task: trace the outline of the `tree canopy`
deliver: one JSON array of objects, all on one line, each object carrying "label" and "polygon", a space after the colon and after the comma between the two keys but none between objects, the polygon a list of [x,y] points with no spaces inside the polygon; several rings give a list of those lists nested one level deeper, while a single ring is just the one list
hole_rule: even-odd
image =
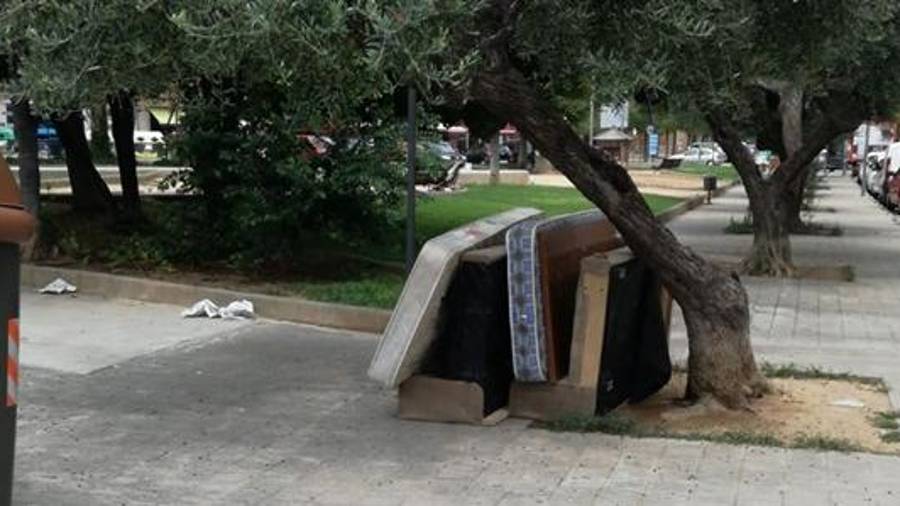
[{"label": "tree canopy", "polygon": [[[173,89],[194,115],[186,126],[196,156],[190,181],[208,199],[220,199],[208,208],[220,218],[234,215],[273,236],[297,213],[330,213],[330,207],[305,206],[324,188],[347,197],[340,202],[392,201],[390,176],[340,178],[343,164],[298,158],[291,146],[300,130],[341,131],[352,125],[357,142],[341,146],[376,147],[373,156],[389,169],[397,167],[388,154],[392,141],[368,131],[391,127],[383,106],[404,86],[415,85],[428,104],[449,111],[489,116],[492,124],[510,121],[612,221],[633,252],[657,270],[684,311],[690,342],[688,397],[716,399],[731,407],[746,407],[749,397],[765,391],[750,348],[748,300],[739,280],[683,246],[653,215],[625,168],[584,143],[566,117],[567,104],[593,94],[600,103],[618,103],[640,92],[666,97],[671,111],[700,111],[747,181],[754,182],[740,133],[749,129],[787,155],[786,168],[767,188],[781,189],[797,179],[823,141],[895,102],[898,8],[890,0],[761,2],[734,0],[314,0],[256,2],[241,0],[91,1],[13,0],[0,22],[0,29],[18,70],[10,88],[50,110],[81,108],[121,89],[150,94]],[[275,212],[253,213],[259,203],[292,202]],[[752,202],[772,194],[748,184]],[[281,236],[301,235],[296,228]]]}]

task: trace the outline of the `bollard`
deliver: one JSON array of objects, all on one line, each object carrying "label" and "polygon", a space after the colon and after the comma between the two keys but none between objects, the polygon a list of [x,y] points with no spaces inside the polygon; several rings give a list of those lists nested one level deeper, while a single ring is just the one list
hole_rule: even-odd
[{"label": "bollard", "polygon": [[707,191],[707,204],[711,203],[712,194],[717,188],[717,180],[716,176],[708,175],[703,177],[703,182],[704,190]]},{"label": "bollard", "polygon": [[0,506],[11,506],[12,497],[19,374],[19,309],[20,261],[19,246],[30,238],[34,225],[31,215],[23,209],[18,189],[5,160],[0,155],[0,339],[0,404]]}]

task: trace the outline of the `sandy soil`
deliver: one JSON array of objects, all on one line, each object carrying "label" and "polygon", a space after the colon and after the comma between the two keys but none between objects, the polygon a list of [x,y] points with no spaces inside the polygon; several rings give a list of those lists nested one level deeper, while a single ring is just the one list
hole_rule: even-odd
[{"label": "sandy soil", "polygon": [[[702,177],[698,175],[675,172],[670,170],[655,171],[651,170],[630,170],[629,173],[639,188],[643,193],[679,198],[688,198],[698,195],[704,194],[702,181]],[[561,174],[532,174],[531,183],[535,185],[548,186],[572,187],[571,183]]]},{"label": "sandy soil", "polygon": [[[779,379],[770,380],[775,392],[753,403],[755,413],[718,411],[681,407],[674,402],[683,394],[686,376],[679,372],[663,390],[645,402],[620,408],[619,412],[634,417],[642,424],[681,434],[700,433],[742,432],[770,435],[786,443],[790,443],[800,436],[822,436],[847,440],[869,451],[900,454],[900,444],[883,443],[880,438],[881,430],[874,427],[869,419],[878,413],[892,410],[888,395],[872,386],[846,381]],[[863,407],[840,407],[832,403],[847,400],[862,402]]]},{"label": "sandy soil", "polygon": [[630,170],[628,172],[639,188],[649,187],[701,191],[703,190],[703,180],[702,176],[698,175],[682,173],[666,170],[652,171],[654,170]]}]

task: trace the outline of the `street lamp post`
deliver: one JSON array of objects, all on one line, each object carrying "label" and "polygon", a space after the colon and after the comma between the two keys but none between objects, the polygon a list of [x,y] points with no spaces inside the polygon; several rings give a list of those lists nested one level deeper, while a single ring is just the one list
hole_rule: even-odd
[{"label": "street lamp post", "polygon": [[415,175],[416,169],[416,136],[417,132],[416,115],[416,88],[409,84],[407,96],[407,143],[406,206],[406,230],[405,253],[405,264],[407,274],[411,271],[417,255],[416,249],[416,221],[415,217],[416,201]]}]

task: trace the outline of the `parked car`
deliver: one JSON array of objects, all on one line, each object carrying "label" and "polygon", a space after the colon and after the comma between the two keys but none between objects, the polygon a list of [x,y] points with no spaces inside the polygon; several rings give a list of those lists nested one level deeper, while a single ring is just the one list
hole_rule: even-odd
[{"label": "parked car", "polygon": [[754,155],[754,161],[759,171],[764,172],[768,169],[770,161],[772,156],[772,152],[768,150],[757,150]]},{"label": "parked car", "polygon": [[717,142],[707,141],[700,141],[689,144],[689,149],[693,148],[708,149],[715,151],[720,154],[724,158],[728,158],[724,151]]},{"label": "parked car", "polygon": [[890,144],[887,150],[884,163],[884,174],[882,179],[883,195],[882,199],[889,208],[895,208],[900,206],[900,142]]},{"label": "parked car", "polygon": [[432,154],[447,162],[460,160],[464,157],[451,144],[445,141],[427,141],[422,143],[422,146]]},{"label": "parked car", "polygon": [[14,144],[15,137],[14,130],[8,127],[0,127],[0,153],[5,153],[9,152]]},{"label": "parked car", "polygon": [[679,160],[689,162],[695,162],[704,163],[707,165],[719,165],[725,162],[727,158],[721,151],[705,147],[694,146],[688,148],[686,151],[667,157],[671,160]]},{"label": "parked car", "polygon": [[828,153],[826,158],[825,167],[828,172],[841,171],[842,175],[846,170],[846,161],[843,155],[839,153]]},{"label": "parked car", "polygon": [[867,192],[880,201],[883,194],[883,184],[885,171],[883,169],[886,156],[885,152],[870,153],[867,157],[867,164],[865,174],[864,186]]},{"label": "parked car", "polygon": [[134,131],[133,136],[135,151],[137,154],[146,153],[158,153],[162,151],[165,144],[164,134],[158,131]]},{"label": "parked car", "polygon": [[445,182],[453,169],[460,165],[465,163],[465,158],[451,145],[445,141],[424,141],[417,144],[417,164],[415,177],[417,184],[439,184]]},{"label": "parked car", "polygon": [[[480,146],[470,148],[465,157],[467,162],[474,164],[489,164],[489,145],[485,144]],[[499,161],[502,163],[515,163],[515,152],[506,144],[501,144],[499,148]]]}]

